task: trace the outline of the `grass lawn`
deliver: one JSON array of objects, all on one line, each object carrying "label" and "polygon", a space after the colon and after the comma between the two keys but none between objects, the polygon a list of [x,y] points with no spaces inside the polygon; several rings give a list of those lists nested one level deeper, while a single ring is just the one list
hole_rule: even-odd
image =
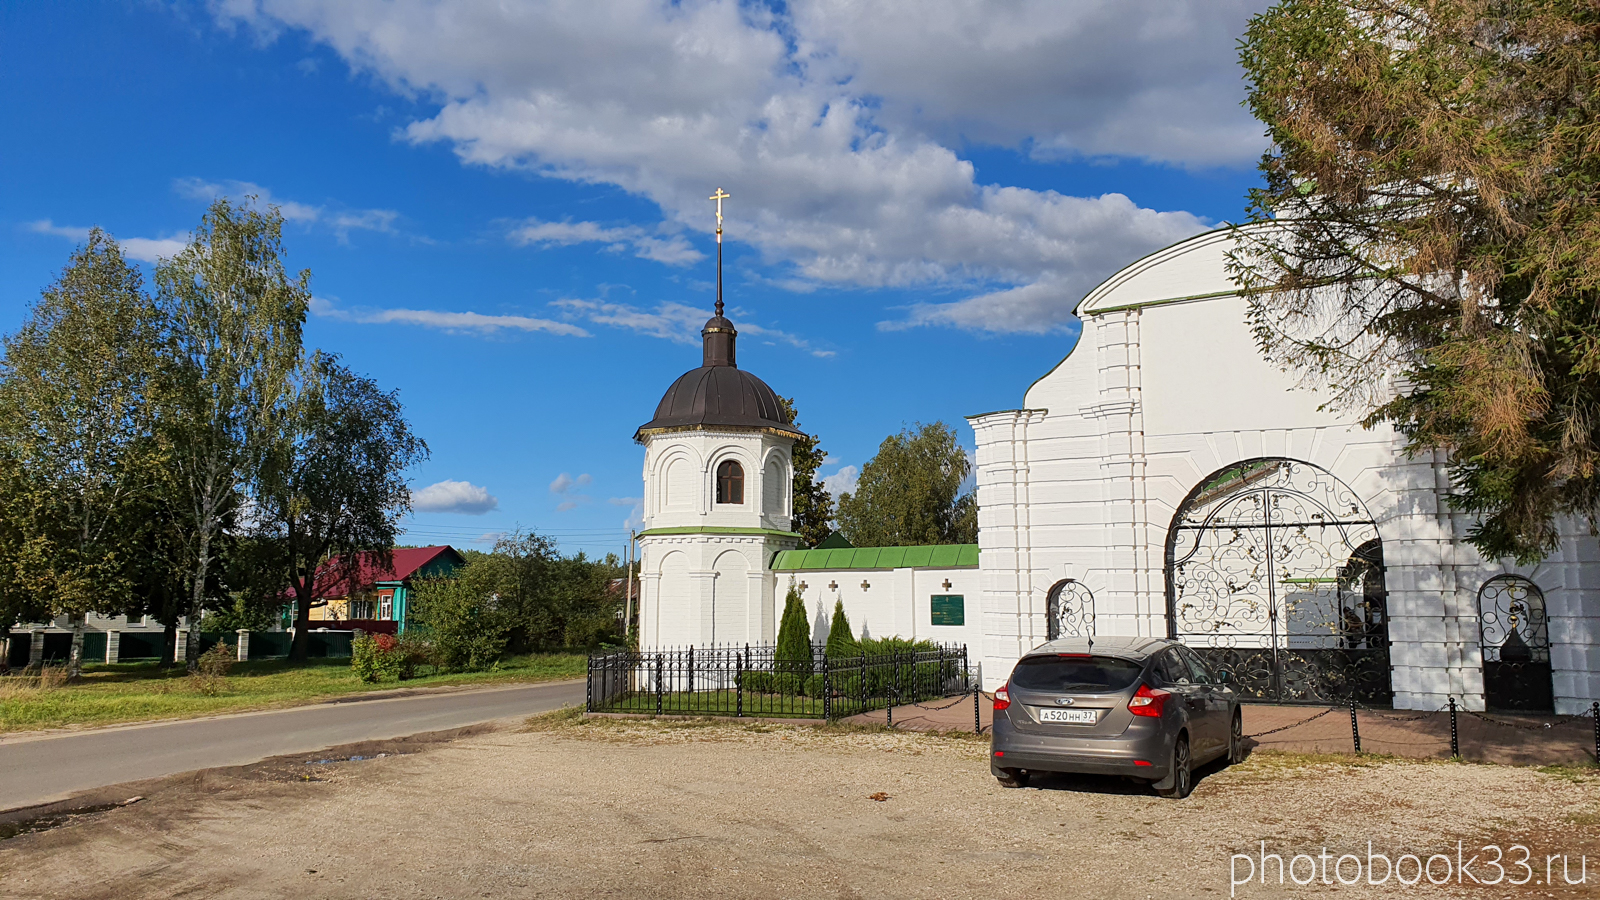
[{"label": "grass lawn", "polygon": [[587,659],[582,653],[520,655],[506,660],[494,671],[428,675],[403,682],[361,683],[352,672],[348,659],[310,660],[296,664],[279,660],[238,663],[228,675],[211,686],[187,676],[182,667],[162,671],[154,662],[87,666],[80,683],[46,688],[37,687],[37,678],[0,677],[0,733],[82,725],[101,725],[167,718],[187,718],[230,712],[301,705],[336,696],[366,691],[436,686],[531,682],[583,677]]}]

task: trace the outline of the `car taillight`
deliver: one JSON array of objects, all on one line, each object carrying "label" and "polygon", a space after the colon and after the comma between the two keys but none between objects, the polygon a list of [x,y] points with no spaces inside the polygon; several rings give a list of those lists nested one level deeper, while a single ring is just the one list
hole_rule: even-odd
[{"label": "car taillight", "polygon": [[1006,683],[996,690],[993,696],[993,710],[997,712],[1007,710],[1010,705],[1009,690],[1009,683]]},{"label": "car taillight", "polygon": [[1128,702],[1128,708],[1131,713],[1137,716],[1154,717],[1160,717],[1163,712],[1165,702],[1171,696],[1169,692],[1157,689],[1152,689],[1147,685],[1141,684],[1135,694]]}]

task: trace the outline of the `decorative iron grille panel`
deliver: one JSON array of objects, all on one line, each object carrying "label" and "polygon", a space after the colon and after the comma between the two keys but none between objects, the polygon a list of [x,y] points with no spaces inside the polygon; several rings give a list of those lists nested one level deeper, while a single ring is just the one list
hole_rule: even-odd
[{"label": "decorative iron grille panel", "polygon": [[1166,570],[1170,636],[1185,642],[1229,676],[1230,683],[1247,698],[1283,702],[1339,702],[1354,697],[1372,705],[1392,702],[1386,605],[1381,547],[1376,527],[1357,494],[1328,472],[1300,461],[1272,458],[1242,462],[1207,480],[1179,509],[1168,537]]},{"label": "decorative iron grille panel", "polygon": [[1073,579],[1065,579],[1053,585],[1047,596],[1047,639],[1054,640],[1064,637],[1093,637],[1095,633],[1095,606],[1093,592],[1080,582]]},{"label": "decorative iron grille panel", "polygon": [[1535,583],[1520,575],[1506,574],[1491,578],[1482,585],[1478,594],[1480,638],[1482,648],[1486,704],[1493,709],[1535,712],[1553,710],[1553,692],[1548,625],[1544,595]]}]

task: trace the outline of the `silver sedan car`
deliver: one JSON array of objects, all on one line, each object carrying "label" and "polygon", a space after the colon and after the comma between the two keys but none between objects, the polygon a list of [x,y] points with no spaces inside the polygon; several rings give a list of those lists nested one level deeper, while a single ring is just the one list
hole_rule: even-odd
[{"label": "silver sedan car", "polygon": [[1238,762],[1244,750],[1238,696],[1199,657],[1179,642],[1153,638],[1104,637],[1059,639],[1032,650],[1017,662],[1006,685],[995,692],[990,770],[1004,787],[1024,787],[1033,773],[1056,772],[1119,775],[1152,785],[1163,797],[1184,798],[1192,790],[1194,769],[1219,757]]}]

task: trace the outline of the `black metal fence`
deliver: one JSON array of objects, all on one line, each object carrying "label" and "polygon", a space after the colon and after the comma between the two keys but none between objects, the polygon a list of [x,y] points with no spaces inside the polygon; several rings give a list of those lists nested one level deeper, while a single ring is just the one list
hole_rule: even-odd
[{"label": "black metal fence", "polygon": [[590,712],[837,719],[873,710],[970,693],[977,688],[977,671],[970,666],[965,645],[925,647],[881,654],[828,658],[818,646],[811,661],[780,658],[774,645],[748,645],[616,653],[589,657],[586,708]]}]

